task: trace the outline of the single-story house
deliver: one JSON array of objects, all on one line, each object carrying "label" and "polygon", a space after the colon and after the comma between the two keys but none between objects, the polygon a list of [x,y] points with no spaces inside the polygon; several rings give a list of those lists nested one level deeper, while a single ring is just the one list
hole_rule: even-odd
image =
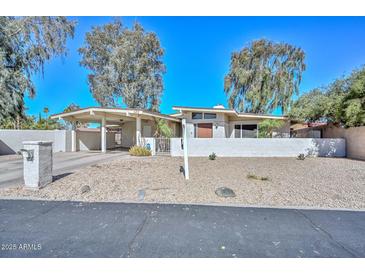
[{"label": "single-story house", "polygon": [[204,108],[192,107],[174,106],[172,109],[179,112],[171,115],[180,119],[186,119],[188,135],[189,138],[258,138],[258,124],[266,119],[280,120],[284,122],[284,126],[277,131],[274,135],[276,137],[290,137],[290,121],[286,116],[267,115],[263,114],[241,113],[236,112],[234,109],[227,109],[222,105],[218,105],[211,108]]},{"label": "single-story house", "polygon": [[173,106],[173,110],[177,113],[167,115],[143,109],[121,108],[91,107],[52,115],[51,119],[63,119],[71,122],[96,123],[100,123],[100,129],[99,134],[91,133],[84,130],[72,130],[71,146],[73,151],[82,150],[84,146],[94,149],[99,146],[103,152],[118,145],[122,147],[130,147],[136,144],[140,144],[142,138],[153,137],[156,127],[156,123],[160,118],[166,121],[173,131],[173,137],[182,137],[182,128],[181,123],[182,119],[186,119],[188,138],[258,138],[258,124],[265,119],[283,120],[284,126],[275,133],[275,137],[290,137],[290,120],[284,116],[244,113],[239,113],[232,109],[226,109],[222,105],[218,105],[211,108],[206,108]]}]

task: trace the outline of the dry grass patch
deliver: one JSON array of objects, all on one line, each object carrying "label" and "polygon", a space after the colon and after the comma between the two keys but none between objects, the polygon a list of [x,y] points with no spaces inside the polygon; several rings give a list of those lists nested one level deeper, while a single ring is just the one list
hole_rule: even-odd
[{"label": "dry grass patch", "polygon": [[248,179],[252,179],[256,180],[267,181],[269,180],[269,178],[265,176],[259,176],[251,173],[250,172],[247,176]]}]

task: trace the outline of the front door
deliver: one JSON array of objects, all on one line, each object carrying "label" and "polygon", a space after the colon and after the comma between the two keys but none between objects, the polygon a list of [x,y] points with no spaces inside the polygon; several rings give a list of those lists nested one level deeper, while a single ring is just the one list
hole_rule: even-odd
[{"label": "front door", "polygon": [[212,123],[200,123],[196,126],[198,126],[198,132],[197,137],[200,138],[212,138]]}]

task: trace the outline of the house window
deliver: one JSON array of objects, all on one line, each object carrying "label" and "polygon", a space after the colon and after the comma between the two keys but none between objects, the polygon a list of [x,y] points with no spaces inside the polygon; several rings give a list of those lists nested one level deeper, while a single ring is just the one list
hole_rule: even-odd
[{"label": "house window", "polygon": [[192,119],[202,119],[203,116],[201,112],[193,112],[192,115]]},{"label": "house window", "polygon": [[204,119],[216,119],[216,114],[214,113],[204,113]]},{"label": "house window", "polygon": [[236,124],[234,127],[234,137],[237,138],[257,138],[257,125],[255,124]]}]

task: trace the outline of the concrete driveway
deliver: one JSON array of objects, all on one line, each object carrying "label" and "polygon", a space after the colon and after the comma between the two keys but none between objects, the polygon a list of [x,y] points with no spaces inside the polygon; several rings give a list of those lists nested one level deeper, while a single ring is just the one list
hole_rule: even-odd
[{"label": "concrete driveway", "polygon": [[[119,157],[128,157],[128,151],[123,151],[116,150],[114,151],[109,151],[106,153],[87,151],[89,152],[58,152],[54,153],[53,162],[53,175],[57,177],[65,176],[69,174],[82,167],[113,159]],[[7,155],[3,156],[0,156],[0,187],[6,187],[23,183],[23,161],[22,156],[18,155]]]},{"label": "concrete driveway", "polygon": [[214,206],[103,203],[53,202],[16,200],[0,200],[0,241],[3,247],[0,251],[0,257],[365,257],[365,212],[355,211],[279,209],[269,208],[246,208]]}]

